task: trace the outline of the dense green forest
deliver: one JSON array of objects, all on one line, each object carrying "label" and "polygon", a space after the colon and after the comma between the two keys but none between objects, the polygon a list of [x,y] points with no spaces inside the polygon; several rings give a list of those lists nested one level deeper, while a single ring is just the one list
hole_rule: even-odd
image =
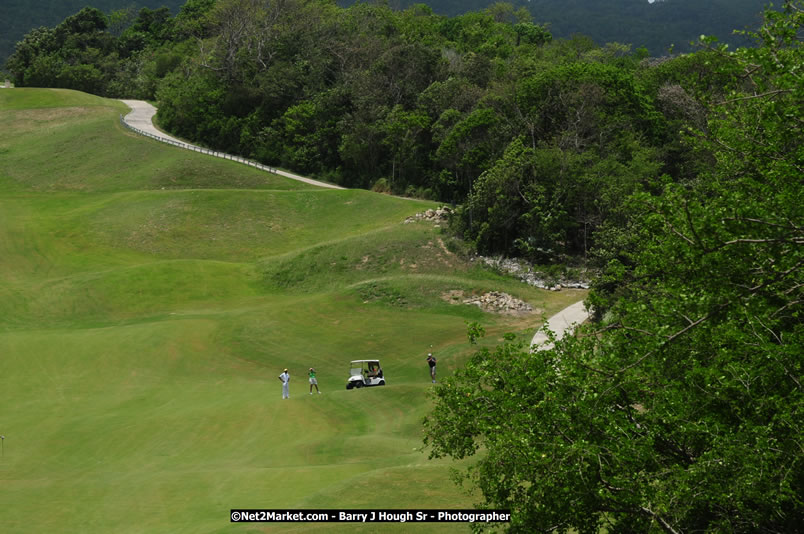
[{"label": "dense green forest", "polygon": [[88,7],[53,28],[29,32],[7,64],[16,84],[76,88],[105,96],[157,99],[161,126],[187,139],[344,185],[456,203],[452,229],[482,252],[521,256],[540,263],[584,261],[600,269],[590,298],[597,320],[579,335],[538,358],[511,338],[495,350],[481,350],[465,369],[436,389],[437,409],[426,424],[432,454],[463,458],[483,447],[487,454],[465,477],[481,490],[486,505],[515,510],[512,532],[793,532],[802,522],[802,323],[804,220],[804,80],[801,75],[804,2],[789,0],[781,11],[767,11],[761,31],[749,36],[751,45],[734,50],[707,39],[692,53],[660,58],[622,44],[599,45],[585,36],[558,37],[528,10],[508,3],[447,18],[420,4],[400,11],[384,5],[360,3],[344,9],[329,0],[189,0],[174,17],[166,10],[141,10],[128,26],[113,31],[105,13]]},{"label": "dense green forest", "polygon": [[[722,49],[695,67],[691,56],[663,65],[681,75],[679,83],[663,83],[665,117],[682,117],[683,143],[696,148],[701,165],[684,179],[660,179],[625,201],[625,223],[605,241],[610,257],[588,300],[599,318],[557,344],[556,350],[534,353],[511,334],[497,349],[482,348],[465,367],[436,388],[436,406],[424,424],[432,456],[464,458],[482,451],[476,463],[457,477],[482,492],[485,506],[514,510],[509,532],[742,533],[799,533],[804,522],[803,380],[804,350],[804,201],[804,80],[801,74],[804,3],[788,2],[783,15],[770,11],[753,47],[729,53]],[[470,327],[472,341],[484,334],[479,324]]]}]

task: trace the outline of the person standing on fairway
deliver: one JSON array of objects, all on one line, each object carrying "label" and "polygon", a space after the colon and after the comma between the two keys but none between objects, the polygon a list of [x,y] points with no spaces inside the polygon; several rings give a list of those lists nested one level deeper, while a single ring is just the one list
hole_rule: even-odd
[{"label": "person standing on fairway", "polygon": [[290,377],[288,371],[288,369],[284,369],[283,373],[280,374],[278,378],[282,382],[283,386],[282,385],[283,400],[289,398],[289,383]]},{"label": "person standing on fairway", "polygon": [[321,393],[319,389],[314,368],[310,368],[308,373],[309,377],[310,389],[310,395],[312,395],[312,390],[314,385],[319,395]]},{"label": "person standing on fairway", "polygon": [[430,372],[432,383],[436,383],[436,359],[432,353],[428,353],[427,360],[430,368]]}]

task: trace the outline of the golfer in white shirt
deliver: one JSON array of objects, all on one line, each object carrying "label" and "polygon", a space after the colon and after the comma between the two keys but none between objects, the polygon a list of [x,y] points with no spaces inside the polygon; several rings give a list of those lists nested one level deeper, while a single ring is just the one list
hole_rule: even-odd
[{"label": "golfer in white shirt", "polygon": [[283,395],[283,399],[289,398],[289,383],[290,377],[288,371],[288,369],[284,369],[283,373],[280,374],[278,378],[283,384],[282,389]]}]

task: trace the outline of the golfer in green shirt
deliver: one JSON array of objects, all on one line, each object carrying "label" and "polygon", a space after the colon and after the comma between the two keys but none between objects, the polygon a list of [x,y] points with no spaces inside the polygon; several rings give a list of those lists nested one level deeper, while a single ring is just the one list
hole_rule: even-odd
[{"label": "golfer in green shirt", "polygon": [[310,368],[308,373],[309,377],[310,389],[310,395],[312,395],[312,390],[314,385],[316,389],[316,390],[320,395],[321,393],[319,389],[314,368]]}]

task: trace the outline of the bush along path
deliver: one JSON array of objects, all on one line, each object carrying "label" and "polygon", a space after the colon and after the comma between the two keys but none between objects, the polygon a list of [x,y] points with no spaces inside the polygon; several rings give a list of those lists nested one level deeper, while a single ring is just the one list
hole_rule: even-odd
[{"label": "bush along path", "polygon": [[315,180],[301,176],[240,157],[209,149],[195,145],[189,144],[166,134],[155,127],[152,120],[157,111],[155,107],[147,102],[139,100],[120,100],[133,110],[121,118],[121,122],[128,128],[137,133],[151,138],[183,148],[238,162],[288,178],[325,188],[336,189],[344,189],[343,187]]}]

